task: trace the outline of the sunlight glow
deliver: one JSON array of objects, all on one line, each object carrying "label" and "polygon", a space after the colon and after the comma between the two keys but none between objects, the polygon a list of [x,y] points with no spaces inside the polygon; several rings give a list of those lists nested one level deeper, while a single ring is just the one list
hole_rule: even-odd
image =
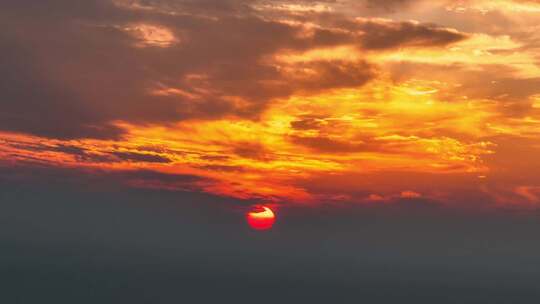
[{"label": "sunlight glow", "polygon": [[265,206],[257,207],[252,211],[248,212],[246,216],[249,225],[252,229],[259,230],[266,230],[271,229],[274,224],[275,220],[275,214],[270,208]]}]

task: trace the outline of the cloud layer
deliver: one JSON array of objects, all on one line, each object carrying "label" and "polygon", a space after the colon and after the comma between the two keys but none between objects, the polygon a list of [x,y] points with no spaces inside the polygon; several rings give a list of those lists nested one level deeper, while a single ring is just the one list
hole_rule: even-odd
[{"label": "cloud layer", "polygon": [[[149,0],[99,0],[76,4],[66,0],[25,3],[9,0],[1,3],[0,64],[0,162],[8,168],[40,166],[100,170],[146,170],[160,175],[196,176],[189,188],[233,197],[302,202],[342,201],[359,202],[385,202],[412,195],[448,203],[467,193],[499,205],[534,206],[538,200],[539,178],[512,164],[511,149],[522,146],[521,158],[531,158],[539,151],[535,141],[540,134],[540,56],[540,39],[535,28],[540,8],[535,1],[341,1]],[[185,189],[186,185],[163,178],[135,181],[125,178],[130,185]],[[378,185],[367,181],[380,175],[388,177]],[[425,187],[426,175],[435,183]]]}]

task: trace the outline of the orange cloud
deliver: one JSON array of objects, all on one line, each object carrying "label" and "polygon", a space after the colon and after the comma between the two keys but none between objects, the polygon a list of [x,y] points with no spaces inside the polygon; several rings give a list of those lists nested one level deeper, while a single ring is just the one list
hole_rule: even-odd
[{"label": "orange cloud", "polygon": [[[0,165],[11,168],[44,167],[93,170],[103,172],[147,172],[144,176],[125,178],[130,186],[189,191],[200,191],[238,198],[309,204],[336,202],[391,202],[402,198],[432,200],[447,204],[473,200],[499,205],[534,205],[538,200],[540,162],[536,162],[540,136],[540,46],[533,14],[536,3],[520,1],[464,1],[457,7],[442,1],[329,1],[325,3],[278,1],[271,5],[262,1],[103,1],[76,6],[68,1],[60,0],[54,17],[41,13],[49,7],[43,3],[30,7],[12,1],[0,15],[8,26],[2,45],[5,71],[0,80]],[[502,19],[510,25],[507,29],[498,25]],[[500,12],[497,16],[487,14],[493,10]]]},{"label": "orange cloud", "polygon": [[419,198],[423,196],[419,193],[412,191],[402,191],[400,195],[402,199],[403,198],[409,198],[407,199]]}]

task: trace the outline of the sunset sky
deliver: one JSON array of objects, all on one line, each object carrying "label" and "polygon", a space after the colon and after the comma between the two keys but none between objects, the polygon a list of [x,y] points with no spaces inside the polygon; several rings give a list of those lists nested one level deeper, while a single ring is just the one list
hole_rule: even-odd
[{"label": "sunset sky", "polygon": [[[358,203],[382,203],[409,196],[419,197],[445,204],[487,205],[535,209],[540,203],[540,144],[540,40],[539,27],[540,3],[536,1],[348,1],[140,0],[89,1],[84,3],[56,0],[31,4],[9,0],[0,13],[3,26],[1,45],[3,70],[0,121],[0,162],[5,168],[32,167],[68,168],[94,174],[125,173],[124,182],[135,187],[186,189],[242,199],[260,199],[281,204]],[[136,172],[158,172],[155,178],[139,179]]]},{"label": "sunset sky", "polygon": [[[540,1],[536,0],[55,0],[1,0],[0,13],[0,242],[10,266],[0,265],[0,271],[15,271],[11,278],[35,277],[35,271],[64,273],[73,257],[81,265],[75,277],[103,261],[131,287],[131,263],[148,265],[157,260],[168,271],[181,264],[195,273],[205,273],[220,283],[230,278],[223,290],[251,284],[253,276],[285,286],[279,275],[295,265],[291,279],[329,286],[325,281],[308,281],[318,275],[344,289],[361,276],[372,283],[370,274],[377,273],[382,286],[404,291],[401,277],[414,277],[439,295],[454,273],[479,275],[476,281],[451,281],[455,289],[480,280],[495,292],[499,288],[483,280],[492,276],[506,280],[511,273],[539,277],[530,267],[540,255],[540,247],[536,245],[540,222],[536,217],[540,207]],[[534,280],[511,280],[519,291]],[[198,288],[211,283],[188,280]],[[347,285],[338,284],[342,269]],[[208,265],[200,259],[219,256]],[[159,286],[145,280],[140,286]],[[387,269],[402,269],[399,276]],[[166,286],[176,280],[162,278]],[[88,303],[73,299],[68,303]],[[441,281],[431,279],[435,272]]]},{"label": "sunset sky", "polygon": [[[446,204],[475,204],[535,209],[540,202],[540,144],[540,41],[539,26],[540,4],[536,1],[347,1],[288,1],[200,0],[194,1],[140,0],[89,1],[82,4],[56,0],[29,4],[10,0],[0,14],[2,21],[2,110],[0,114],[0,159],[2,166],[67,168],[97,174],[125,171],[125,183],[138,187],[185,189],[244,199],[258,199],[287,204],[314,204],[331,202],[366,203],[387,202],[407,196],[420,197]],[[139,179],[135,175],[141,171],[159,172],[164,178]],[[48,15],[41,14],[48,7],[54,10]]]}]

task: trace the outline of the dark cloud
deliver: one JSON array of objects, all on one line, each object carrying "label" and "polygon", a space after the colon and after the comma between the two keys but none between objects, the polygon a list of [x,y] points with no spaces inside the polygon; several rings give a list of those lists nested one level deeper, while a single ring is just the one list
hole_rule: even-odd
[{"label": "dark cloud", "polygon": [[456,31],[440,27],[436,25],[428,24],[423,24],[406,21],[402,22],[383,22],[377,21],[365,20],[359,23],[359,27],[364,33],[361,40],[361,44],[364,49],[371,50],[379,50],[403,47],[431,47],[444,46],[466,39],[467,35]]},{"label": "dark cloud", "polygon": [[[368,137],[360,137],[354,142],[346,141],[329,137],[324,135],[321,135],[308,137],[293,135],[288,138],[294,143],[308,148],[314,151],[325,153],[338,154],[370,152],[385,153],[397,153],[404,152],[403,148],[407,146],[407,143],[394,142],[379,140]],[[417,152],[418,154],[422,154],[421,152]],[[313,128],[309,130],[314,130]]]},{"label": "dark cloud", "polygon": [[[110,151],[106,149],[101,151],[97,150],[90,150],[80,146],[65,144],[51,144],[27,143],[12,141],[6,141],[3,143],[7,146],[24,151],[43,152],[58,152],[72,156],[79,162],[103,163],[126,162],[157,163],[169,163],[173,161],[170,158],[161,154],[166,152],[170,153],[170,151],[155,151],[143,150],[143,151],[152,153],[142,153],[131,151]],[[28,155],[22,158],[27,158],[32,156]]]},{"label": "dark cloud", "polygon": [[[303,83],[276,88],[266,86],[263,82],[282,81],[283,75],[273,66],[259,62],[261,58],[284,48],[306,49],[312,46],[337,44],[342,39],[327,32],[316,33],[312,39],[298,38],[299,28],[250,16],[233,17],[223,14],[215,21],[190,15],[172,16],[151,11],[133,11],[102,1],[80,9],[69,3],[63,6],[61,1],[54,1],[48,6],[45,2],[27,8],[15,2],[3,4],[6,8],[2,12],[4,28],[11,29],[2,33],[2,77],[0,81],[2,109],[0,123],[2,129],[60,138],[118,138],[123,132],[111,122],[119,120],[135,123],[158,122],[166,123],[191,118],[211,118],[229,114],[251,116],[261,111],[269,99],[291,93]],[[168,48],[150,47],[136,47],[137,39],[121,28],[134,24],[145,23],[166,27],[179,37],[180,43]],[[153,94],[152,90],[163,87],[182,90],[191,96],[168,94]],[[239,108],[226,97],[235,96],[246,100],[245,106]],[[205,7],[205,2],[181,2],[182,5]],[[41,10],[54,10],[54,17],[41,16]],[[195,81],[188,75],[200,75]]]},{"label": "dark cloud", "polygon": [[[3,31],[0,35],[1,66],[0,91],[0,129],[65,139],[78,138],[120,138],[125,131],[114,123],[120,120],[136,124],[175,122],[187,119],[213,119],[229,115],[256,118],[272,98],[285,97],[298,91],[314,92],[338,87],[359,86],[376,76],[373,66],[363,61],[353,63],[334,61],[281,65],[268,61],[269,56],[283,50],[303,51],[313,48],[352,44],[359,39],[361,45],[368,49],[380,49],[404,46],[420,46],[443,45],[462,39],[463,35],[434,27],[407,23],[389,24],[362,22],[355,31],[315,28],[306,36],[304,27],[271,20],[256,12],[244,1],[98,1],[76,4],[71,1],[54,1],[23,3],[16,1],[3,2],[0,14]],[[132,30],[138,26],[155,26],[146,32],[166,31],[175,37],[175,42],[163,47],[141,40],[141,29]],[[300,74],[310,69],[315,76]],[[365,33],[358,38],[357,29]],[[342,23],[352,23],[342,17]]]},{"label": "dark cloud", "polygon": [[27,164],[20,164],[16,167],[0,163],[0,180],[2,184],[11,183],[16,183],[41,186],[48,188],[54,188],[60,185],[63,189],[78,188],[91,188],[95,191],[99,191],[109,189],[129,189],[130,185],[134,185],[138,188],[145,188],[145,186],[152,186],[161,185],[163,189],[168,189],[173,190],[174,188],[165,186],[176,186],[178,190],[183,186],[192,190],[191,185],[198,182],[211,182],[210,179],[198,176],[186,174],[163,173],[155,171],[142,169],[108,171],[107,170],[87,168],[77,169],[67,169],[45,165]]},{"label": "dark cloud", "polygon": [[271,154],[262,144],[258,143],[248,142],[243,143],[239,144],[233,148],[233,153],[241,157],[246,158],[260,160],[270,160]]},{"label": "dark cloud", "polygon": [[221,172],[242,172],[246,171],[244,167],[238,166],[218,165],[203,165],[199,166],[196,166],[197,168],[205,170]]},{"label": "dark cloud", "polygon": [[51,151],[56,151],[68,154],[82,156],[87,155],[87,151],[84,149],[80,147],[68,145],[64,145],[62,144],[55,147],[51,148]]},{"label": "dark cloud", "polygon": [[116,152],[111,152],[110,154],[124,161],[140,162],[157,163],[168,163],[172,162],[172,160],[166,157],[154,154],[146,154],[131,152],[126,152],[114,151]]},{"label": "dark cloud", "polygon": [[418,2],[420,0],[361,0],[361,2],[363,2],[370,8],[374,8],[393,9],[405,6],[415,2]]},{"label": "dark cloud", "polygon": [[197,176],[184,174],[164,173],[159,172],[150,170],[128,170],[112,173],[107,173],[114,177],[118,177],[122,179],[134,179],[152,181],[160,181],[166,183],[176,183],[180,182],[185,183],[192,183],[200,181],[207,180],[205,178]]},{"label": "dark cloud", "polygon": [[291,122],[291,127],[296,130],[316,130],[320,129],[323,125],[323,121],[322,120],[317,118],[318,117],[303,117],[302,119],[296,120]]}]

